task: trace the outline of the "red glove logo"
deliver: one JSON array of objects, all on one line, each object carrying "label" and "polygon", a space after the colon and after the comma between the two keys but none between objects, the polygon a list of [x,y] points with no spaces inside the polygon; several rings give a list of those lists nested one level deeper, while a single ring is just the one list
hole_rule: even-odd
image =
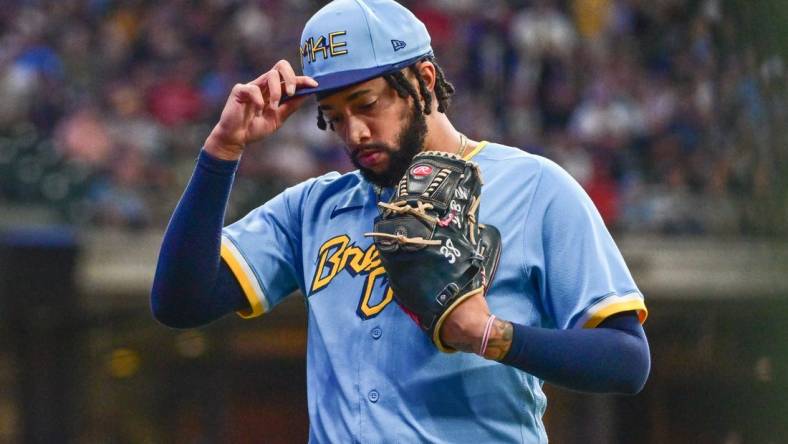
[{"label": "red glove logo", "polygon": [[412,177],[421,178],[427,176],[432,173],[433,169],[430,165],[417,165],[412,168],[410,173]]}]

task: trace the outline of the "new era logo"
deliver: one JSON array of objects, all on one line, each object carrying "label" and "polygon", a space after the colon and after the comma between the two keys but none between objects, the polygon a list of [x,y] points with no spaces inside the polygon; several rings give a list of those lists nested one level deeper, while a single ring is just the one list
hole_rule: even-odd
[{"label": "new era logo", "polygon": [[402,49],[406,47],[406,43],[404,41],[392,39],[391,41],[393,48],[395,52]]}]

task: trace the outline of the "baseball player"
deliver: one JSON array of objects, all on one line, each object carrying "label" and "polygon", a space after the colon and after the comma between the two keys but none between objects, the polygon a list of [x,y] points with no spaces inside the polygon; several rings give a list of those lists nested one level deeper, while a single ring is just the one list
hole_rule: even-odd
[{"label": "baseball player", "polygon": [[[454,90],[434,58],[427,28],[409,11],[392,0],[336,0],[323,7],[306,23],[299,47],[303,76],[299,74],[284,60],[251,82],[234,86],[218,122],[200,152],[194,173],[165,233],[152,292],[152,308],[156,319],[179,329],[198,326],[233,312],[250,319],[270,311],[287,295],[298,289],[305,296],[308,310],[307,376],[311,442],[547,442],[542,416],[546,407],[543,380],[574,390],[607,393],[638,393],[648,377],[650,362],[647,339],[641,325],[647,313],[642,296],[614,242],[588,196],[566,172],[547,159],[492,142],[470,140],[454,127],[446,114]],[[381,213],[379,203],[390,201],[402,176],[428,174],[425,168],[410,167],[415,156],[424,150],[474,162],[484,180],[477,218],[500,231],[500,260],[493,281],[449,311],[435,338],[426,334],[397,303],[375,242],[369,235]],[[273,134],[312,95],[317,95],[319,128],[335,132],[357,169],[347,174],[330,173],[293,186],[226,228],[223,215],[237,165],[245,146]],[[421,273],[417,262],[404,270]],[[458,113],[473,113],[474,109],[454,109]]]}]

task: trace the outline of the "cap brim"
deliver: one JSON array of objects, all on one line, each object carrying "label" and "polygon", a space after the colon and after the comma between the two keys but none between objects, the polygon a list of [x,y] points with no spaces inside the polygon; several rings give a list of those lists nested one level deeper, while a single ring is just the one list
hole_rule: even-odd
[{"label": "cap brim", "polygon": [[318,82],[318,86],[313,88],[306,88],[297,90],[294,95],[283,97],[282,102],[296,97],[313,94],[331,94],[349,86],[375,78],[404,68],[432,54],[430,52],[425,54],[403,61],[388,65],[362,69],[338,72],[320,76],[315,76],[314,79]]}]

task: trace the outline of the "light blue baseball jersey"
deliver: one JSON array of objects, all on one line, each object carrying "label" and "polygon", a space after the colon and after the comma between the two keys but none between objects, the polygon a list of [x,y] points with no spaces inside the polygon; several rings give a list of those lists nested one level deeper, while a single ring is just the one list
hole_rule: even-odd
[{"label": "light blue baseball jersey", "polygon": [[[345,174],[331,173],[290,188],[223,231],[222,256],[236,275],[252,307],[243,317],[254,317],[270,310],[297,288],[306,296],[308,309],[307,376],[311,442],[329,443],[346,442],[515,442],[532,443],[548,441],[541,418],[547,404],[539,379],[520,370],[467,353],[440,354],[430,340],[395,303],[372,240],[362,234],[372,231],[378,197],[374,188],[356,172]],[[503,251],[497,274],[486,296],[491,310],[498,317],[525,325],[561,329],[594,327],[614,313],[636,310],[642,322],[647,314],[643,299],[619,251],[588,196],[566,172],[551,161],[514,148],[484,142],[467,156],[480,165],[484,181],[479,220],[497,227],[502,235]],[[393,193],[389,189],[380,196],[387,201]]]}]

